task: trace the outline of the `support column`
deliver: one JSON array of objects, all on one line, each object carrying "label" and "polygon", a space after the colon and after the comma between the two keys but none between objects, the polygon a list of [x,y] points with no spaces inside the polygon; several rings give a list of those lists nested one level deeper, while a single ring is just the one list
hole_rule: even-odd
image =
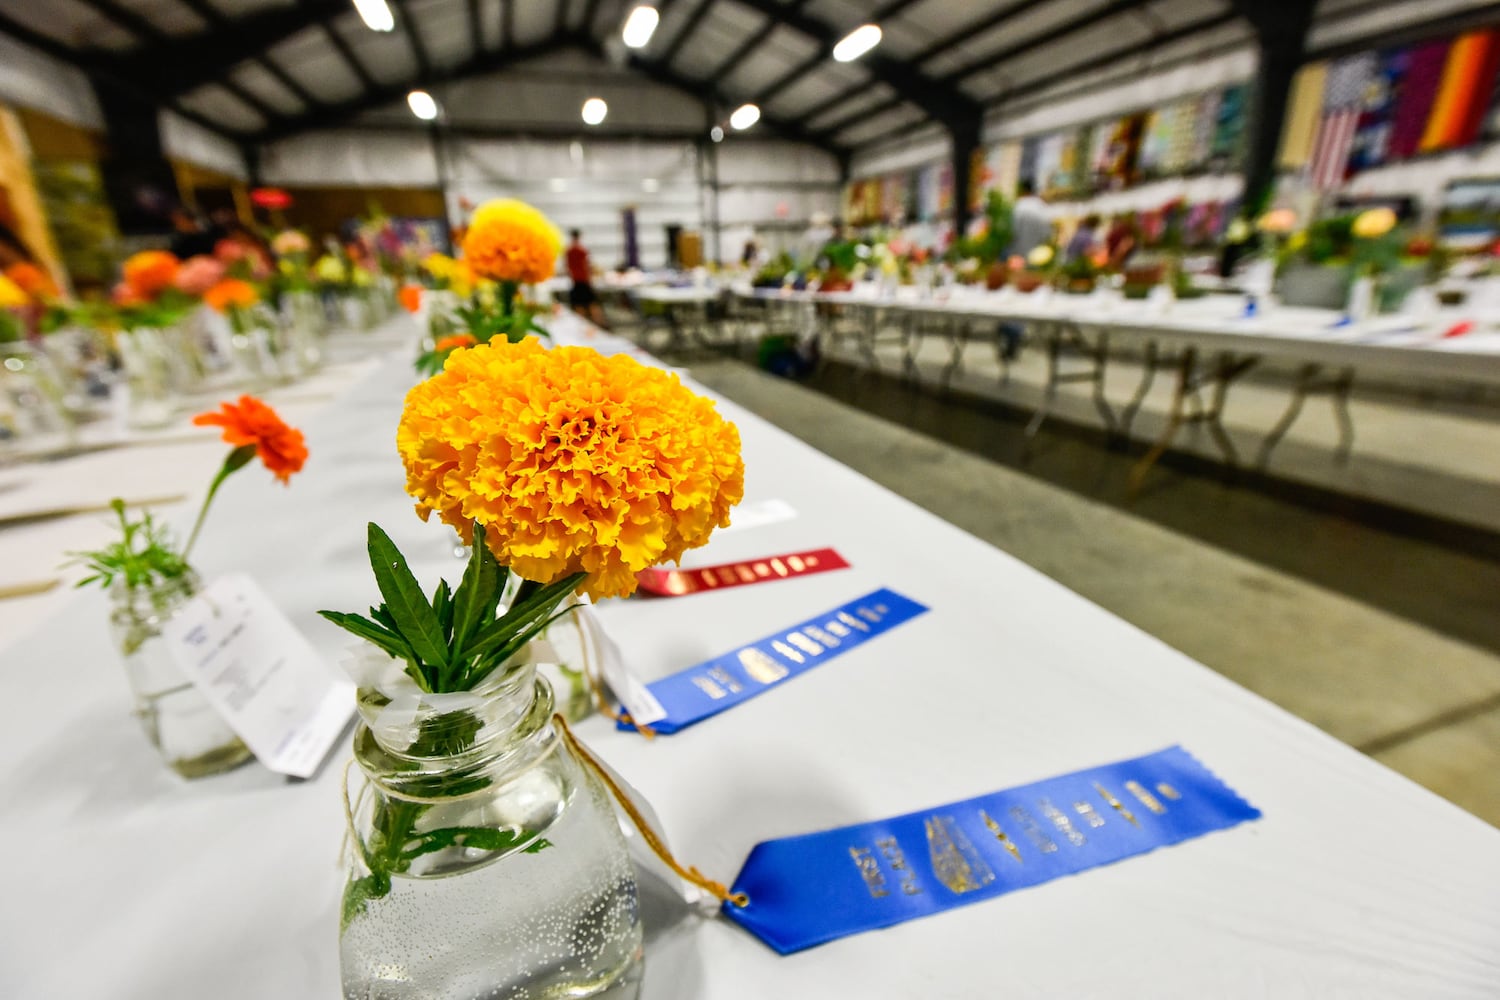
[{"label": "support column", "polygon": [[982,116],[977,114],[971,117],[950,122],[949,129],[952,141],[952,157],[955,240],[963,238],[971,215],[973,173],[971,168],[974,155],[980,148],[980,138],[982,126]]},{"label": "support column", "polygon": [[1256,31],[1258,48],[1258,65],[1244,168],[1245,186],[1244,203],[1250,214],[1259,214],[1273,193],[1277,169],[1276,158],[1294,78],[1306,56],[1306,43],[1315,5],[1314,0],[1287,0],[1273,5],[1239,0],[1235,6]]}]

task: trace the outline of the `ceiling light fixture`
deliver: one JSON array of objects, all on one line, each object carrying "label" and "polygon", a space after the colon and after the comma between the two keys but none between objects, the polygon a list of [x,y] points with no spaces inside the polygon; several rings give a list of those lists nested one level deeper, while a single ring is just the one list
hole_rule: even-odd
[{"label": "ceiling light fixture", "polygon": [[833,58],[840,62],[852,62],[877,46],[882,38],[882,29],[876,24],[865,24],[853,30],[836,44],[832,51]]},{"label": "ceiling light fixture", "polygon": [[718,125],[714,125],[710,131],[710,135],[711,141],[718,143],[723,141],[725,133],[722,127]]},{"label": "ceiling light fixture", "polygon": [[753,126],[760,118],[760,109],[754,104],[745,104],[734,111],[730,118],[730,125],[737,130],[744,130]]},{"label": "ceiling light fixture", "polygon": [[430,94],[423,90],[411,90],[407,97],[408,104],[413,114],[420,119],[430,121],[435,119],[438,114],[438,106]]},{"label": "ceiling light fixture", "polygon": [[659,22],[659,13],[654,7],[642,5],[634,8],[629,15],[622,30],[623,43],[629,48],[638,49],[647,45]]},{"label": "ceiling light fixture", "polygon": [[600,125],[606,118],[608,111],[607,103],[603,99],[596,97],[591,97],[584,102],[581,113],[583,121],[590,126]]},{"label": "ceiling light fixture", "polygon": [[359,16],[369,29],[380,32],[387,32],[393,30],[395,22],[393,13],[385,0],[353,0],[353,4]]},{"label": "ceiling light fixture", "polygon": [[654,193],[660,190],[660,186],[659,181],[655,178],[648,177],[642,180],[642,191],[649,193]]}]

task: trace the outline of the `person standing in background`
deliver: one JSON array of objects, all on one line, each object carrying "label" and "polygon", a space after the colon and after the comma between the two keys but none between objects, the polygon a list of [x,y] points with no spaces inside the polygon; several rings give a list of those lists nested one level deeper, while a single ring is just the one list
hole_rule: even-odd
[{"label": "person standing in background", "polygon": [[1018,186],[1019,195],[1012,209],[1012,240],[1007,253],[1024,257],[1037,247],[1051,242],[1053,238],[1053,222],[1048,213],[1045,200],[1036,194],[1035,185],[1031,179],[1022,179]]},{"label": "person standing in background", "polygon": [[569,305],[572,310],[602,328],[606,326],[602,308],[598,297],[592,285],[592,274],[588,251],[582,246],[580,229],[571,229],[570,234],[571,242],[565,253],[566,267],[572,284],[569,293]]},{"label": "person standing in background", "polygon": [[1069,240],[1063,258],[1064,262],[1071,262],[1084,258],[1090,258],[1095,251],[1101,219],[1097,214],[1090,214],[1081,221],[1073,235]]}]

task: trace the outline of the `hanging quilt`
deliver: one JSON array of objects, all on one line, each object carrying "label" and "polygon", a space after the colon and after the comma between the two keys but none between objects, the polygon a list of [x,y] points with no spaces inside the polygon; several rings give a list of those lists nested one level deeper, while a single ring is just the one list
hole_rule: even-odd
[{"label": "hanging quilt", "polygon": [[1466,33],[1459,37],[1450,49],[1418,150],[1424,153],[1471,144],[1478,136],[1500,68],[1500,34],[1493,28]]}]

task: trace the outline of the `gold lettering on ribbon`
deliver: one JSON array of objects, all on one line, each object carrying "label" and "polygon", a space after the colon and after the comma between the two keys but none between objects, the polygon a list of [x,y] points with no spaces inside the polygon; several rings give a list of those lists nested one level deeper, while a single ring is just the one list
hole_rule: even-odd
[{"label": "gold lettering on ribbon", "polygon": [[1067,815],[1057,808],[1049,799],[1044,798],[1040,800],[1039,805],[1043,813],[1074,847],[1081,846],[1085,843],[1085,836],[1076,829]]},{"label": "gold lettering on ribbon", "polygon": [[850,627],[866,633],[870,632],[870,626],[865,622],[846,612],[841,611],[838,615],[839,621]]},{"label": "gold lettering on ribbon", "polygon": [[802,654],[785,643],[778,639],[772,641],[772,647],[776,652],[795,663],[800,664],[805,663],[805,658]]},{"label": "gold lettering on ribbon", "polygon": [[752,648],[738,652],[738,660],[751,678],[764,685],[772,684],[788,675],[789,670],[760,650]]},{"label": "gold lettering on ribbon", "polygon": [[1024,863],[1017,845],[1011,840],[997,822],[991,818],[985,810],[981,809],[979,815],[986,826],[1002,845],[1013,857],[1019,863]]},{"label": "gold lettering on ribbon", "polygon": [[1134,826],[1139,827],[1139,822],[1123,803],[1114,797],[1102,784],[1095,782],[1093,786],[1103,799],[1124,818]]},{"label": "gold lettering on ribbon", "polygon": [[917,883],[915,873],[907,863],[898,841],[893,837],[878,839],[875,843],[890,866],[899,875],[901,892],[905,895],[917,895],[923,891]]},{"label": "gold lettering on ribbon", "polygon": [[712,667],[707,674],[731,693],[738,693],[743,690],[743,686],[721,667]]},{"label": "gold lettering on ribbon", "polygon": [[1175,802],[1181,798],[1181,794],[1172,785],[1162,782],[1157,784],[1156,789],[1163,797]]},{"label": "gold lettering on ribbon", "polygon": [[787,564],[794,573],[801,573],[804,569],[806,564],[800,556],[794,555],[787,558]]},{"label": "gold lettering on ribbon", "polygon": [[717,700],[725,697],[726,693],[722,688],[707,677],[699,675],[692,677],[692,683],[712,699]]},{"label": "gold lettering on ribbon", "polygon": [[764,578],[770,576],[770,570],[768,565],[764,562],[758,562],[753,565],[753,570],[756,576]]},{"label": "gold lettering on ribbon", "polygon": [[1035,819],[1024,807],[1018,805],[1012,807],[1009,811],[1009,815],[1017,822],[1035,846],[1045,854],[1056,852],[1058,848],[1056,843],[1048,836]]},{"label": "gold lettering on ribbon", "polygon": [[824,626],[828,632],[840,638],[844,638],[850,635],[850,630],[846,625],[839,621],[835,620],[829,620]]},{"label": "gold lettering on ribbon", "polygon": [[994,881],[993,871],[973,847],[964,832],[952,818],[934,815],[925,820],[926,835],[933,872],[941,883],[955,894],[960,895],[977,890]]},{"label": "gold lettering on ribbon", "polygon": [[1133,780],[1127,780],[1125,784],[1126,789],[1140,801],[1151,812],[1158,815],[1163,814],[1168,810],[1160,801],[1138,782]]},{"label": "gold lettering on ribbon", "polygon": [[869,849],[857,846],[851,846],[848,851],[872,898],[881,898],[889,895],[884,876],[880,870],[878,861]]},{"label": "gold lettering on ribbon", "polygon": [[786,640],[809,655],[814,656],[819,655],[824,651],[822,647],[798,630],[786,634]]},{"label": "gold lettering on ribbon", "polygon": [[1075,810],[1091,828],[1097,828],[1105,825],[1105,818],[1087,801],[1077,801],[1073,804]]},{"label": "gold lettering on ribbon", "polygon": [[819,643],[828,648],[833,648],[840,645],[839,640],[820,627],[813,625],[803,626],[803,632]]},{"label": "gold lettering on ribbon", "polygon": [[770,566],[778,576],[785,577],[789,575],[789,571],[780,558],[774,558],[769,561]]},{"label": "gold lettering on ribbon", "polygon": [[748,583],[754,582],[756,578],[750,568],[743,564],[737,564],[734,568],[735,573],[741,582]]}]

